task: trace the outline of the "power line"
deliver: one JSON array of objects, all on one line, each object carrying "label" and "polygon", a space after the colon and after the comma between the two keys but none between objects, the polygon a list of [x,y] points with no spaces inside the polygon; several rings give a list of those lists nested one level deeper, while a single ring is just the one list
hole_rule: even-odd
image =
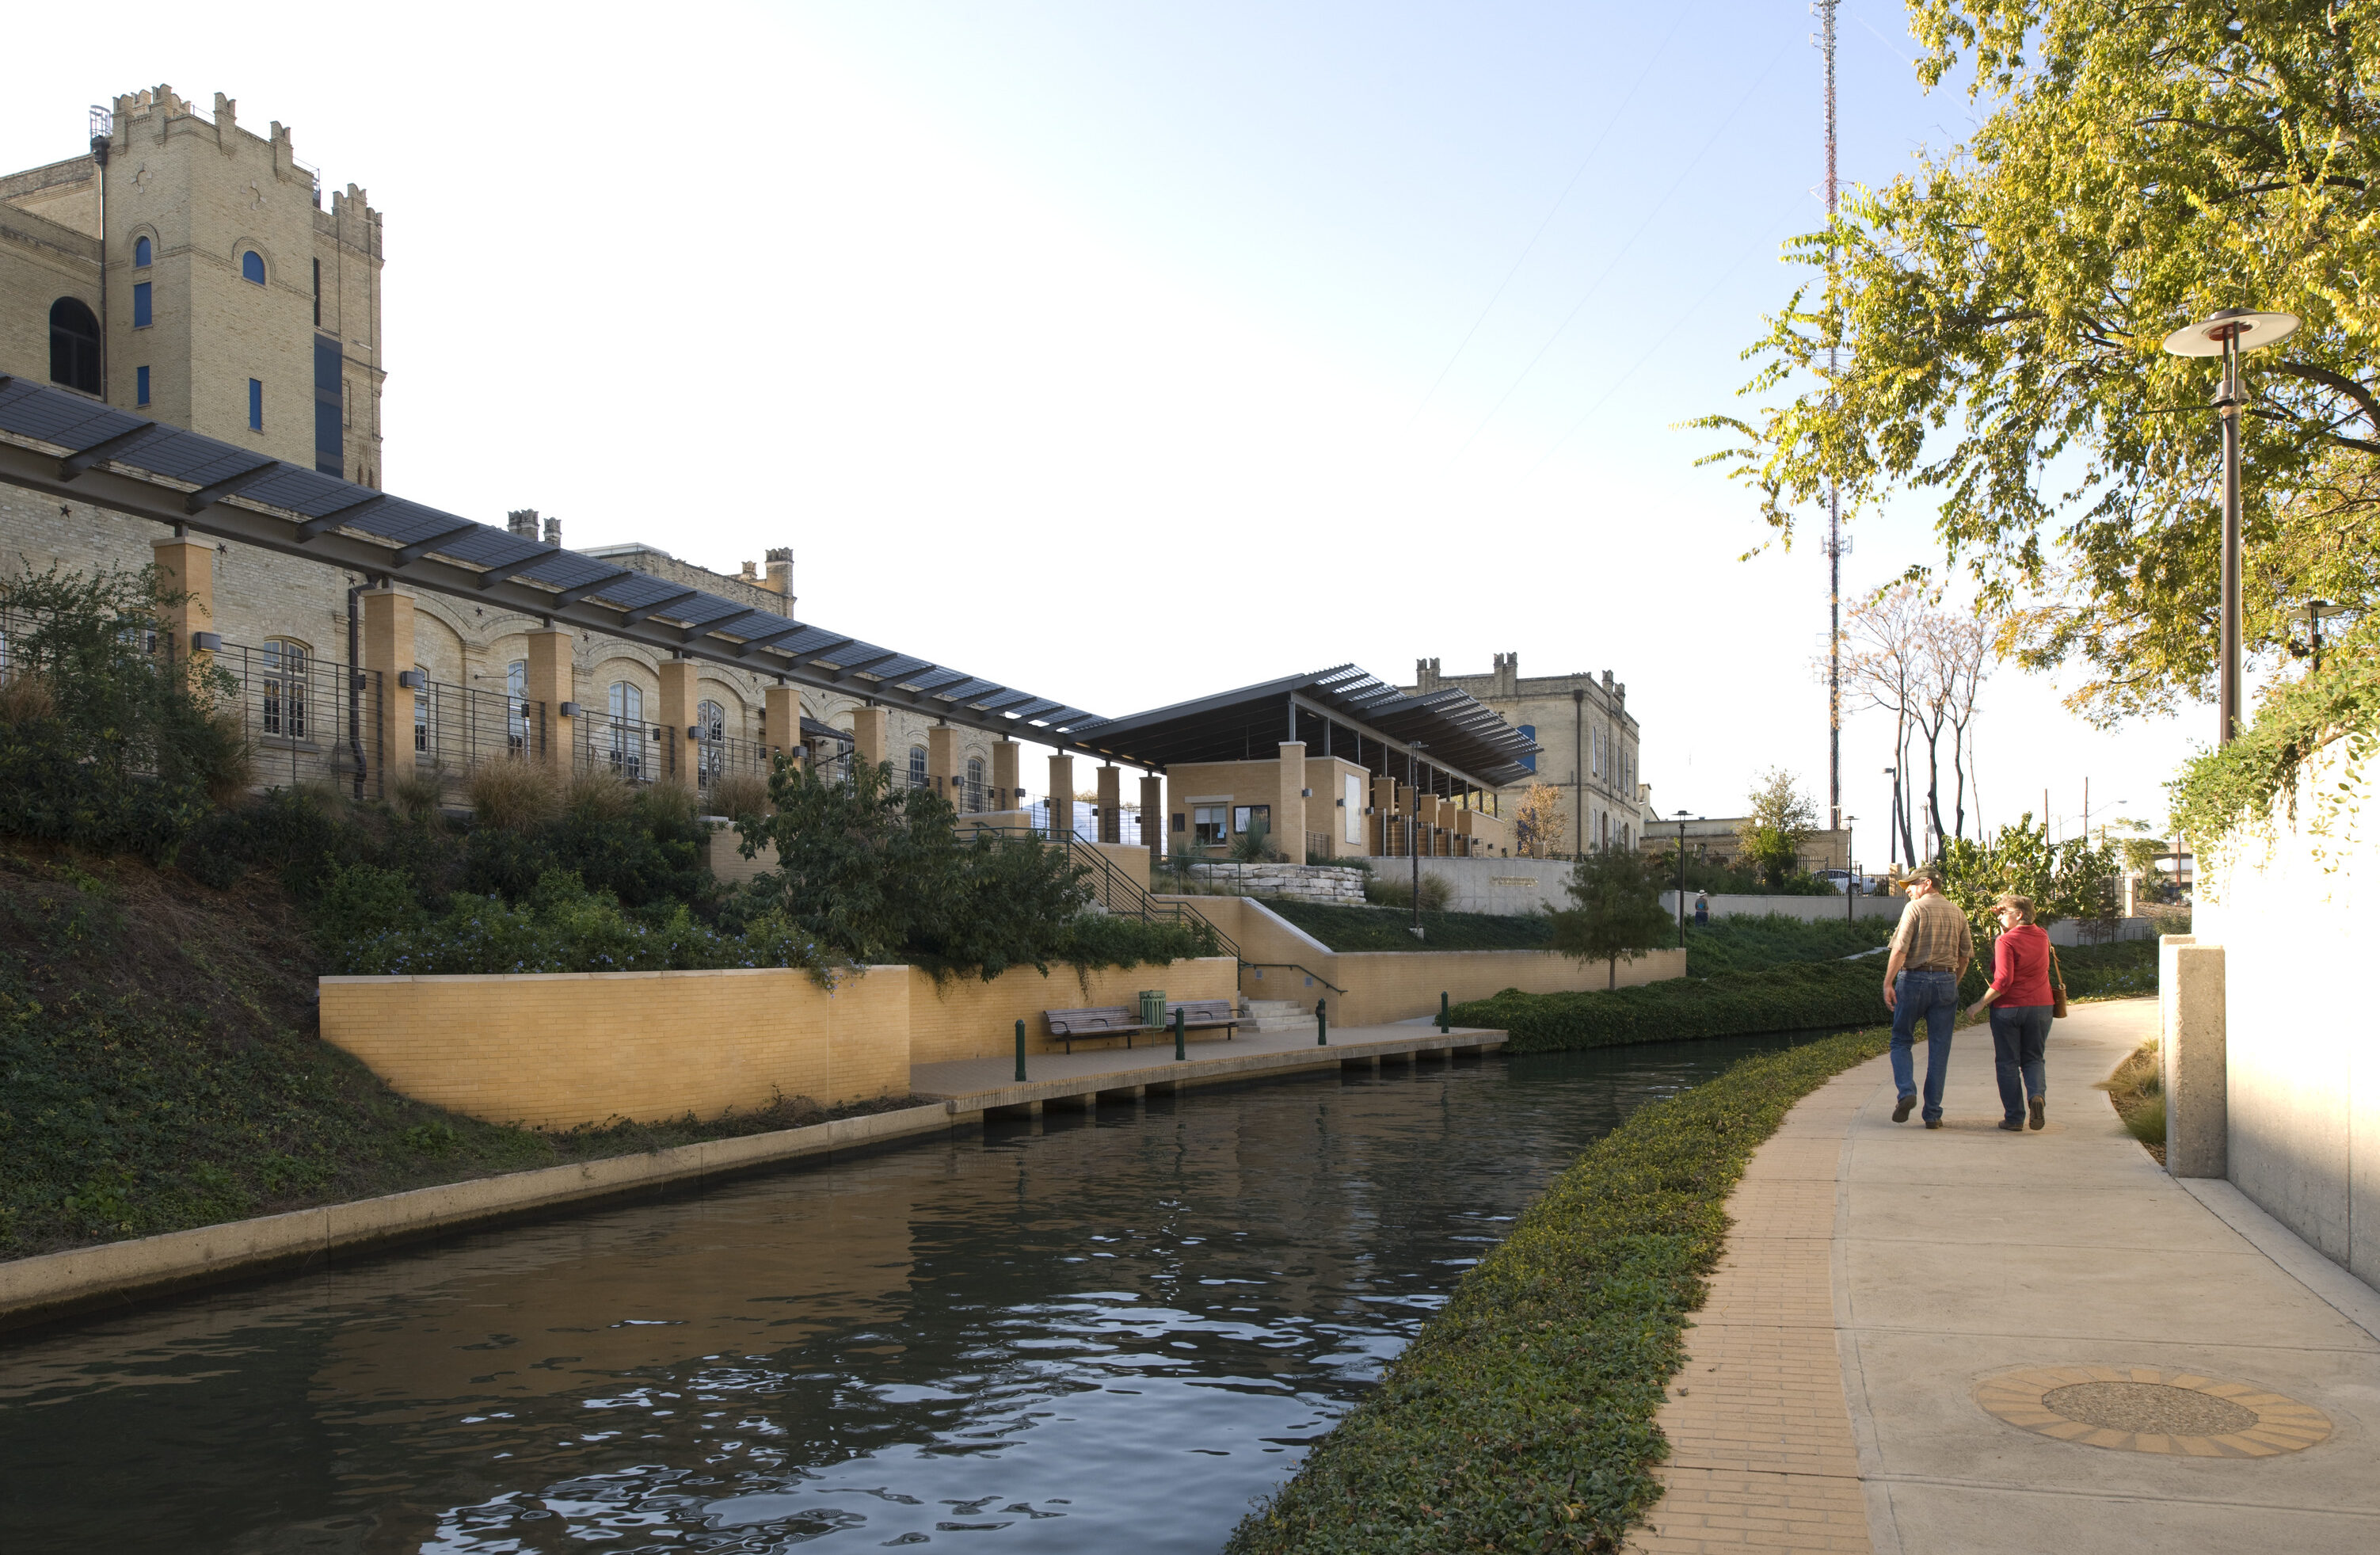
[{"label": "power line", "polygon": [[1577,302],[1449,461],[1450,465],[1462,456],[1514,395],[1574,320],[1596,297],[1605,280],[1726,131],[1785,54],[1782,46],[1750,85],[1694,157],[1681,170],[1680,174],[1585,291]]},{"label": "power line", "polygon": [[1406,430],[1411,430],[1471,343],[1583,176],[1594,163],[1595,158],[1676,34],[1691,8],[1680,6],[1670,30],[1648,56],[1638,77],[1579,164],[1457,347],[1415,407]]}]

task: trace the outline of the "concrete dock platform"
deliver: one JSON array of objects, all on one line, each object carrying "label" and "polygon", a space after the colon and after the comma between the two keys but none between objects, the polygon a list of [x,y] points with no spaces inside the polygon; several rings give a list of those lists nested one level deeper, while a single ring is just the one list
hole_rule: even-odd
[{"label": "concrete dock platform", "polygon": [[1015,1083],[1013,1058],[965,1060],[912,1067],[912,1092],[921,1100],[943,1100],[954,1114],[1029,1115],[1049,1108],[1066,1109],[1132,1100],[1147,1094],[1165,1094],[1194,1086],[1255,1079],[1321,1069],[1453,1061],[1501,1051],[1508,1037],[1502,1030],[1460,1027],[1441,1034],[1432,1023],[1404,1023],[1391,1026],[1331,1028],[1328,1046],[1318,1046],[1311,1025],[1300,1030],[1246,1033],[1228,1040],[1209,1039],[1189,1042],[1186,1058],[1176,1061],[1170,1035],[1137,1041],[1135,1046],[1028,1055],[1026,1082]]}]

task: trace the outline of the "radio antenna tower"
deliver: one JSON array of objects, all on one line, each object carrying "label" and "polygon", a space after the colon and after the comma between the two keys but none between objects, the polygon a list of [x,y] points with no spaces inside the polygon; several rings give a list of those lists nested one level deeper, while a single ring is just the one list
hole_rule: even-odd
[{"label": "radio antenna tower", "polygon": [[[1829,565],[1828,710],[1829,731],[1828,826],[1838,832],[1842,827],[1841,765],[1841,650],[1840,590],[1841,558],[1848,548],[1841,532],[1839,485],[1830,479],[1828,494],[1828,532],[1825,550]],[[1822,24],[1817,43],[1822,53],[1824,70],[1825,204],[1830,228],[1836,216],[1838,201],[1836,59],[1836,16],[1839,0],[1814,0],[1812,9]],[[1838,348],[1830,338],[1826,367],[1831,382],[1838,369]],[[1829,258],[1829,307],[1834,304],[1832,261]],[[1852,862],[1846,857],[1843,865],[1848,871]]]}]

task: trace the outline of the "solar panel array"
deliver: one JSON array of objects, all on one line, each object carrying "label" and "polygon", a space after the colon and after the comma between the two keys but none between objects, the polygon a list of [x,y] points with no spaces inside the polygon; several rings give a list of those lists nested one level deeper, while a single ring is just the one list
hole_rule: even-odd
[{"label": "solar panel array", "polygon": [[832,631],[512,532],[106,406],[81,394],[25,379],[0,377],[0,431],[63,450],[68,465],[88,468],[105,463],[196,490],[200,495],[290,518],[299,541],[335,528],[389,546],[395,577],[427,554],[476,570],[478,586],[507,579],[552,591],[556,608],[585,600],[621,613],[620,635],[640,638],[639,622],[666,621],[689,651],[734,650],[734,662],[763,674],[782,670],[774,656],[852,676],[851,693],[864,696],[886,685],[1064,735],[1097,717],[1084,710]]}]

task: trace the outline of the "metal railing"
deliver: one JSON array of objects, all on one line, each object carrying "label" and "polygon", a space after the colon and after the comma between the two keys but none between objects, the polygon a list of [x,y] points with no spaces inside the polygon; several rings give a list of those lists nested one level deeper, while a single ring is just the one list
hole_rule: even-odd
[{"label": "metal railing", "polygon": [[1095,905],[1109,915],[1136,917],[1143,921],[1203,926],[1213,934],[1223,953],[1244,962],[1238,945],[1221,929],[1185,902],[1156,902],[1148,889],[1128,876],[1094,845],[1079,837],[1036,829],[969,821],[960,819],[961,834],[989,833],[1065,847],[1069,861],[1083,869]]},{"label": "metal railing", "polygon": [[548,753],[549,730],[546,703],[504,692],[432,681],[416,690],[411,742],[416,763],[460,773],[494,759],[544,759]]},{"label": "metal railing", "polygon": [[675,776],[676,742],[664,739],[664,729],[640,720],[622,720],[582,711],[572,718],[573,770],[581,772],[607,772],[631,784],[647,784]]},{"label": "metal railing", "polygon": [[722,735],[704,735],[692,743],[692,758],[698,793],[708,796],[719,779],[734,776],[752,776],[765,782],[770,774],[775,747],[763,743]]},{"label": "metal railing", "polygon": [[236,718],[249,749],[255,782],[269,787],[328,782],[350,786],[358,797],[384,796],[384,765],[380,737],[382,688],[381,674],[318,658],[304,648],[281,642],[254,647],[225,643],[212,652],[213,664],[233,682],[220,706]]}]

